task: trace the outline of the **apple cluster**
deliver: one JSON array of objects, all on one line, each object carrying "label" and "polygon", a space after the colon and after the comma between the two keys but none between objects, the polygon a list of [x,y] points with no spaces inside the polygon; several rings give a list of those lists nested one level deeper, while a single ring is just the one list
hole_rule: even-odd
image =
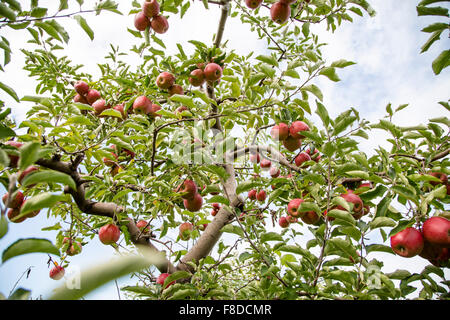
[{"label": "apple cluster", "polygon": [[248,192],[248,198],[251,200],[256,200],[260,202],[264,202],[266,199],[267,195],[265,190],[259,190],[253,189]]},{"label": "apple cluster", "polygon": [[202,63],[197,64],[197,68],[192,71],[191,72],[188,80],[192,86],[197,87],[201,87],[206,81],[211,85],[217,81],[218,83],[223,74],[223,70],[221,66],[214,62],[210,62],[206,64]]},{"label": "apple cluster", "polygon": [[212,204],[213,208],[211,212],[212,217],[213,216],[217,216],[216,215],[219,211],[221,208],[221,207],[218,203],[214,203]]},{"label": "apple cluster", "polygon": [[160,89],[169,91],[168,92],[169,96],[171,96],[175,94],[183,95],[184,94],[184,90],[182,86],[178,84],[175,83],[176,79],[174,75],[169,72],[164,71],[166,72],[161,72],[156,79],[156,84]]},{"label": "apple cluster", "polygon": [[305,122],[297,120],[288,125],[286,123],[282,122],[273,126],[270,132],[270,134],[274,140],[282,141],[283,144],[286,149],[292,152],[301,147],[302,141],[305,137],[301,132],[310,131],[309,127]]},{"label": "apple cluster", "polygon": [[440,267],[447,265],[450,260],[450,220],[440,216],[434,216],[426,219],[421,228],[408,227],[390,237],[391,249],[397,254],[403,257],[410,258],[418,255],[427,260],[434,265]]},{"label": "apple cluster", "polygon": [[147,0],[142,3],[142,9],[135,16],[134,20],[134,24],[135,28],[139,31],[143,31],[149,28],[153,29],[156,33],[163,34],[168,31],[169,25],[167,18],[160,14],[160,5],[157,0]]},{"label": "apple cluster", "polygon": [[198,191],[198,187],[194,181],[187,178],[177,189],[183,199],[184,207],[188,210],[192,212],[196,212],[200,210],[203,204],[203,199],[201,195]]},{"label": "apple cluster", "polygon": [[[272,21],[278,24],[283,24],[288,21],[291,15],[291,9],[290,5],[298,1],[296,0],[279,0],[271,5],[270,10],[270,16]],[[264,0],[245,0],[246,6],[251,9],[254,10],[260,7]],[[303,0],[309,4],[310,0]]]}]

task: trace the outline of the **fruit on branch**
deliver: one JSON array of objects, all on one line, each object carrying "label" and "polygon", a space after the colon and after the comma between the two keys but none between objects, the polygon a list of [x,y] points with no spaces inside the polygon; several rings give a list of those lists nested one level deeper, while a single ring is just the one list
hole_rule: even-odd
[{"label": "fruit on branch", "polygon": [[143,11],[141,11],[137,13],[134,18],[134,24],[135,28],[139,31],[143,31],[147,28],[151,26],[151,23],[149,19],[145,14]]},{"label": "fruit on branch", "polygon": [[151,0],[149,1],[144,1],[142,4],[142,11],[146,17],[151,18],[155,16],[159,15],[160,11],[160,5],[157,0]]},{"label": "fruit on branch", "polygon": [[255,163],[255,164],[260,162],[260,157],[259,153],[251,153],[250,156],[250,162]]},{"label": "fruit on branch", "polygon": [[24,221],[27,217],[24,216],[19,219],[13,220],[16,217],[20,214],[20,209],[9,209],[7,213],[7,216],[10,221],[14,223],[19,223]]},{"label": "fruit on branch", "polygon": [[189,222],[184,222],[186,223],[182,223],[179,227],[179,235],[182,240],[186,240],[185,241],[190,239],[191,233],[192,232],[194,228],[192,224]]},{"label": "fruit on branch", "polygon": [[65,269],[61,266],[57,265],[59,266],[55,266],[50,270],[49,275],[51,279],[55,280],[59,280],[63,278],[65,273]]},{"label": "fruit on branch", "polygon": [[267,196],[265,191],[264,190],[260,190],[256,195],[256,199],[260,202],[264,202],[266,200],[266,196]]},{"label": "fruit on branch", "polygon": [[423,223],[422,230],[424,239],[429,242],[433,244],[444,246],[450,248],[450,221],[443,217],[435,216],[428,219]]},{"label": "fruit on branch", "polygon": [[152,110],[152,101],[150,100],[145,96],[138,96],[134,101],[132,107],[134,113],[141,114],[147,114],[151,112]]},{"label": "fruit on branch", "polygon": [[169,96],[171,96],[175,94],[184,95],[184,91],[182,86],[177,84],[175,84],[169,88],[168,91]]},{"label": "fruit on branch", "polygon": [[433,244],[425,240],[424,241],[424,246],[419,256],[423,258],[428,260],[429,262],[438,267],[442,267],[446,266],[449,267],[448,264],[450,261],[450,252],[449,248],[439,245]]},{"label": "fruit on branch", "polygon": [[276,178],[279,177],[281,172],[279,168],[274,166],[273,165],[270,169],[269,173],[272,178]]},{"label": "fruit on branch", "polygon": [[156,80],[156,85],[161,89],[167,90],[174,85],[175,81],[175,79],[174,75],[168,72],[163,72],[159,74]]},{"label": "fruit on branch", "polygon": [[287,139],[289,135],[289,126],[286,124],[282,122],[278,124],[274,125],[270,131],[270,134],[273,140],[277,140],[281,141]]},{"label": "fruit on branch", "polygon": [[300,213],[301,214],[298,210],[302,202],[303,204],[304,200],[299,198],[296,198],[289,201],[287,208],[288,214],[294,217],[300,217]]},{"label": "fruit on branch", "polygon": [[183,203],[186,209],[192,212],[196,212],[200,210],[201,209],[203,204],[203,200],[202,196],[198,193],[196,193],[192,199],[185,199],[184,198]]},{"label": "fruit on branch", "polygon": [[161,106],[156,104],[152,104],[151,107],[150,111],[149,111],[148,115],[153,118],[157,117],[161,117],[161,115],[156,113],[161,109]]},{"label": "fruit on branch", "polygon": [[303,139],[306,137],[302,135],[301,132],[306,131],[310,131],[310,129],[308,125],[305,122],[301,121],[295,121],[290,125],[289,130],[289,135],[297,139]]},{"label": "fruit on branch", "polygon": [[87,100],[89,105],[91,105],[96,101],[101,98],[101,97],[100,93],[96,90],[94,89],[90,89],[87,94],[86,97]]},{"label": "fruit on branch", "polygon": [[205,80],[205,78],[204,73],[202,69],[199,68],[194,70],[190,73],[190,77],[188,79],[191,85],[197,87],[198,87],[204,84]]},{"label": "fruit on branch", "polygon": [[[11,151],[5,150],[10,160],[9,167],[14,168],[16,168],[19,160],[19,156],[15,154],[14,155]],[[18,149],[23,145],[23,143],[15,141],[10,140],[5,142],[5,145],[8,145]]]},{"label": "fruit on branch", "polygon": [[[28,218],[32,218],[36,216],[40,213],[40,210],[35,210],[37,211],[33,211],[28,213],[23,217]],[[24,200],[21,205],[20,210],[22,210],[22,208],[25,204],[27,200]]]},{"label": "fruit on branch", "polygon": [[[168,273],[161,273],[156,280],[156,283],[162,286],[163,286],[166,279],[166,278],[170,276],[170,274]],[[175,283],[175,281],[173,281],[171,282],[166,286],[168,287]]]},{"label": "fruit on branch", "polygon": [[[364,206],[362,201],[360,197],[349,190],[348,192],[340,195],[345,200],[349,203],[353,204],[353,209],[351,210],[353,213],[356,219],[355,214],[362,212]],[[337,209],[341,210],[345,210],[346,209],[339,205],[338,207],[337,205]]]},{"label": "fruit on branch", "polygon": [[281,227],[283,228],[287,228],[290,224],[290,223],[287,218],[288,217],[281,216],[283,217],[280,217],[278,222]]},{"label": "fruit on branch", "polygon": [[442,172],[429,172],[428,174],[434,177],[439,179],[440,181],[441,182],[435,181],[430,181],[430,184],[434,186],[441,184],[447,184],[448,182],[448,178],[446,174]]},{"label": "fruit on branch", "polygon": [[245,3],[247,7],[254,10],[261,6],[261,5],[263,1],[264,0],[245,0]]},{"label": "fruit on branch", "polygon": [[[16,209],[20,208],[22,204],[24,201],[24,195],[21,191],[17,191],[17,193],[13,194],[9,204],[8,208]],[[2,198],[3,203],[4,203],[6,206],[9,195],[9,193],[6,193]]]},{"label": "fruit on branch", "polygon": [[262,159],[260,162],[260,167],[264,170],[268,170],[271,166],[271,161],[267,159]]},{"label": "fruit on branch", "polygon": [[291,10],[290,6],[286,4],[279,1],[280,2],[276,2],[271,6],[270,10],[270,14],[272,21],[278,24],[284,24],[289,18],[291,14]]},{"label": "fruit on branch", "polygon": [[165,17],[161,15],[156,15],[158,16],[153,17],[151,21],[151,26],[152,28],[156,33],[163,34],[168,31],[169,27],[168,21]]},{"label": "fruit on branch", "polygon": [[75,83],[74,88],[77,93],[82,96],[85,96],[88,92],[90,88],[88,84],[85,82],[80,80]]},{"label": "fruit on branch", "polygon": [[222,70],[221,66],[215,63],[208,63],[203,70],[205,79],[212,82],[219,80],[221,78],[223,70]]},{"label": "fruit on branch", "polygon": [[293,223],[297,223],[298,222],[298,218],[294,217],[290,215],[287,215],[286,217],[287,221],[291,224]]},{"label": "fruit on branch", "polygon": [[123,104],[119,104],[115,106],[114,105],[113,109],[119,112],[120,112],[122,120],[127,118],[128,116],[124,109],[124,105]]},{"label": "fruit on branch", "polygon": [[[189,200],[194,198],[194,197],[198,192],[198,187],[194,181],[189,179],[185,179],[187,180],[184,180],[183,184],[178,187],[179,192],[181,193],[181,197],[184,199],[188,199]],[[183,189],[179,189],[181,188],[182,185],[183,187]]]},{"label": "fruit on branch", "polygon": [[321,155],[317,153],[319,152],[318,149],[314,149],[314,151],[310,150],[312,149],[310,148],[305,151],[309,156],[310,154],[311,159],[316,162],[319,162],[321,158]]},{"label": "fruit on branch", "polygon": [[286,149],[292,152],[293,152],[299,148],[300,148],[301,144],[302,144],[302,140],[289,136],[289,137],[284,140],[283,139],[283,144]]},{"label": "fruit on branch", "polygon": [[102,99],[99,99],[92,103],[93,110],[94,108],[94,113],[97,117],[98,116],[104,111],[110,108],[110,107],[111,106],[106,104],[106,100]]},{"label": "fruit on branch", "polygon": [[301,152],[296,156],[295,161],[296,166],[301,167],[303,164],[304,163],[311,160],[311,157],[305,152]]},{"label": "fruit on branch", "polygon": [[74,102],[79,103],[88,104],[88,102],[86,98],[84,98],[86,97],[79,94],[76,94],[73,99]]},{"label": "fruit on branch", "polygon": [[143,220],[139,220],[136,224],[136,225],[140,230],[141,232],[146,233],[150,233],[150,225],[147,221]]},{"label": "fruit on branch", "polygon": [[21,172],[20,173],[18,178],[18,182],[22,184],[23,180],[27,176],[32,173],[39,170],[40,169],[36,166],[33,165],[26,168],[26,169]]},{"label": "fruit on branch", "polygon": [[214,216],[218,213],[221,208],[221,206],[217,203],[213,203],[213,208],[211,212],[211,215]]},{"label": "fruit on branch", "polygon": [[248,194],[248,198],[251,200],[255,200],[256,198],[257,190],[255,189],[253,189],[249,191]]},{"label": "fruit on branch", "polygon": [[327,221],[332,221],[336,219],[333,217],[327,216],[328,211],[326,210],[325,209],[323,213],[324,219],[325,217]]},{"label": "fruit on branch", "polygon": [[110,223],[105,225],[100,228],[98,233],[99,239],[103,244],[108,245],[116,243],[119,240],[120,236],[120,230],[118,226],[112,223]]},{"label": "fruit on branch", "polygon": [[390,237],[390,242],[392,250],[397,254],[403,257],[412,257],[420,254],[424,246],[424,240],[421,232],[413,227],[409,227]]},{"label": "fruit on branch", "polygon": [[312,211],[308,211],[306,212],[300,212],[300,218],[304,223],[309,224],[313,224],[317,223],[320,219],[319,215],[316,212]]}]

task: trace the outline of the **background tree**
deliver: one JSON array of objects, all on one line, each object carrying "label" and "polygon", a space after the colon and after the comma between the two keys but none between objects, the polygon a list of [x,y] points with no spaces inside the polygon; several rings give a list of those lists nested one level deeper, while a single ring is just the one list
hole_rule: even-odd
[{"label": "background tree", "polygon": [[[141,279],[136,286],[123,288],[139,297],[158,299],[304,299],[330,298],[391,299],[402,298],[417,290],[411,283],[421,281],[420,298],[447,298],[448,286],[444,271],[448,265],[448,180],[448,118],[431,118],[426,125],[403,127],[393,124],[392,117],[408,105],[386,106],[386,117],[371,124],[353,107],[334,117],[329,114],[316,79],[322,77],[339,82],[338,71],[355,63],[343,59],[332,62],[324,61],[319,37],[310,30],[313,24],[326,24],[331,32],[353,17],[376,14],[366,1],[313,1],[263,3],[255,10],[252,4],[235,1],[204,1],[205,7],[220,5],[221,15],[212,45],[191,39],[195,51],[188,55],[181,44],[176,55],[166,55],[163,37],[173,16],[186,14],[191,6],[189,1],[134,3],[135,29],[129,33],[142,41],[131,50],[140,60],[135,71],[120,58],[127,54],[112,46],[110,54],[98,64],[102,75],[96,80],[58,52],[70,39],[60,21],[73,16],[91,39],[95,36],[84,17],[86,13],[120,12],[114,1],[100,1],[88,10],[81,0],[77,11],[69,11],[68,1],[61,1],[56,15],[32,1],[29,12],[17,1],[1,3],[1,28],[27,29],[35,46],[32,50],[23,49],[26,70],[37,80],[36,93],[19,98],[13,89],[2,82],[1,89],[17,100],[35,103],[17,128],[8,116],[11,111],[2,105],[2,182],[8,191],[2,211],[2,237],[7,231],[8,223],[31,219],[43,209],[70,227],[49,226],[60,231],[53,243],[43,239],[20,239],[3,252],[3,263],[20,254],[38,251],[52,255],[49,262],[66,268],[72,255],[82,254],[82,246],[98,236],[102,243],[116,247],[120,256],[136,249],[149,260],[132,256],[119,262],[120,266],[107,265],[83,277],[82,291],[60,290],[53,298],[77,298],[105,282],[132,271]],[[254,36],[267,41],[267,52],[256,56],[242,56],[227,48],[223,32],[229,17],[238,17],[254,31]],[[431,262],[419,275],[401,269],[387,275],[381,272],[382,261],[370,258],[369,253],[379,251],[411,256],[410,250]],[[371,156],[361,151],[358,144],[377,128],[390,135],[391,150],[380,147]],[[413,227],[419,235],[412,241],[400,239],[400,246],[366,242],[373,233],[379,232],[384,241]],[[433,216],[439,216],[436,233],[447,237],[428,236],[421,226]],[[417,13],[449,16],[445,9],[426,9],[430,3],[421,1]],[[437,75],[449,64],[444,51],[432,64]],[[9,41],[3,36],[4,66],[11,61]],[[229,233],[236,239],[233,245],[225,245],[220,239]],[[50,274],[53,279],[61,279],[61,267]],[[306,243],[298,242],[304,233],[310,238]],[[440,36],[436,33],[425,49]],[[448,110],[448,102],[439,103]],[[270,169],[270,178],[262,173]]]}]

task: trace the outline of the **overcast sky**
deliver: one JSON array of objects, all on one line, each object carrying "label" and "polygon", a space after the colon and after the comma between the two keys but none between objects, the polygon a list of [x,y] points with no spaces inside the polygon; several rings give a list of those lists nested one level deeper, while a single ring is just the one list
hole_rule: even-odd
[{"label": "overcast sky", "polygon": [[[349,107],[354,107],[360,111],[362,117],[375,121],[385,115],[385,107],[390,101],[394,107],[407,102],[411,105],[393,118],[398,125],[426,124],[426,119],[448,115],[447,111],[436,102],[448,100],[450,77],[450,68],[445,69],[438,77],[431,71],[431,62],[443,50],[449,47],[449,39],[444,35],[442,40],[434,44],[428,52],[420,55],[420,48],[429,35],[419,31],[435,20],[425,17],[417,17],[414,1],[371,1],[377,14],[374,18],[354,16],[354,23],[346,23],[333,34],[324,30],[323,26],[313,26],[321,34],[321,42],[328,42],[328,46],[321,51],[329,62],[343,58],[358,63],[353,66],[337,71],[342,82],[334,83],[325,78],[316,81],[324,93],[324,103],[331,115],[335,116]],[[127,28],[133,29],[133,16],[128,16],[128,1],[121,1],[119,9],[126,14],[122,16],[106,12],[99,16],[87,15],[86,19],[96,34],[92,42],[73,19],[59,20],[72,36],[65,52],[73,62],[86,65],[83,71],[98,75],[96,64],[102,62],[104,57],[109,51],[109,42],[125,51],[140,41],[127,32]],[[169,31],[161,36],[170,52],[176,52],[176,43],[183,44],[188,52],[190,45],[186,44],[190,38],[212,44],[212,36],[216,32],[220,9],[212,4],[208,12],[198,0],[181,21],[178,16],[171,15],[169,19]],[[28,279],[22,278],[17,286],[31,289],[33,298],[49,296],[51,289],[61,284],[48,278],[47,256],[39,253],[15,258],[0,266],[0,292],[7,296],[21,275],[30,266],[34,266]],[[18,50],[29,38],[28,33],[1,29],[1,34],[10,40],[13,48],[13,60],[6,68],[6,73],[1,74],[1,81],[14,88],[19,96],[34,95],[35,82],[22,69],[24,59]],[[238,54],[247,54],[253,51],[259,53],[264,51],[265,45],[262,41],[257,41],[246,24],[242,26],[238,18],[230,18],[227,23],[223,39],[229,40],[228,49],[235,49]],[[55,233],[40,231],[42,227],[54,224],[54,219],[48,219],[42,214],[19,224],[10,224],[10,231],[0,242],[0,252],[19,237],[32,237],[47,238],[54,241]],[[72,265],[83,268],[112,257],[114,252],[112,248],[100,244],[97,238],[83,248],[83,254],[71,258]],[[407,259],[386,254],[372,255],[385,263],[384,271],[389,272],[400,268],[419,273],[427,263],[421,258]],[[25,119],[25,113],[30,105],[13,101],[0,92],[13,111],[13,115],[18,123]],[[117,299],[116,286],[112,283],[86,297],[92,299]],[[388,147],[382,135],[374,132],[369,140],[361,146],[369,153],[378,145]],[[130,64],[137,59],[132,52],[129,57]],[[119,279],[120,286],[131,281],[125,279]],[[317,122],[317,117],[313,115],[311,119]],[[268,14],[268,10],[262,9],[262,13]],[[379,237],[373,240],[382,241]]]}]

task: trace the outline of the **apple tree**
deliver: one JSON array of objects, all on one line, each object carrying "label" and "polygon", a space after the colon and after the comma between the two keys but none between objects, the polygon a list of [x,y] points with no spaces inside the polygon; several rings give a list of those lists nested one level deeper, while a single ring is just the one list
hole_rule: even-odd
[{"label": "apple tree", "polygon": [[[340,70],[356,63],[345,59],[329,62],[321,54],[325,45],[311,27],[322,23],[331,32],[355,19],[368,19],[376,13],[366,0],[219,0],[203,0],[204,7],[221,6],[221,15],[212,44],[190,39],[172,55],[166,53],[166,33],[172,21],[192,10],[190,0],[132,1],[132,11],[121,12],[116,2],[108,0],[89,5],[80,0],[75,4],[60,0],[56,15],[34,0],[28,9],[15,0],[0,3],[0,31],[28,32],[33,49],[22,49],[27,73],[36,81],[35,91],[20,98],[3,78],[0,89],[18,102],[31,104],[25,121],[15,124],[5,103],[0,101],[1,141],[0,155],[1,181],[8,193],[3,197],[0,238],[8,231],[8,225],[46,214],[62,222],[47,228],[59,231],[56,239],[20,239],[3,251],[2,262],[28,252],[48,253],[54,266],[49,277],[60,280],[73,255],[82,254],[85,243],[100,240],[103,245],[113,246],[124,259],[120,268],[107,265],[84,278],[104,282],[131,272],[138,278],[136,285],[123,288],[132,298],[165,299],[401,299],[413,294],[426,299],[448,298],[448,283],[443,272],[449,267],[449,215],[447,209],[450,191],[448,180],[449,120],[445,117],[428,119],[427,124],[402,127],[392,122],[393,115],[407,110],[408,105],[386,105],[386,117],[369,123],[356,107],[331,116],[316,80],[321,77],[337,83]],[[126,52],[112,46],[108,55],[98,63],[100,76],[95,78],[60,52],[71,38],[62,21],[74,18],[92,40],[96,33],[89,25],[89,13],[102,14],[105,10],[130,16],[129,34],[137,43]],[[238,18],[243,25],[248,25],[254,37],[266,42],[266,52],[241,56],[228,46],[223,34],[230,17]],[[391,273],[382,273],[383,262],[372,257],[377,252],[420,257],[430,263],[420,274],[401,269]],[[359,148],[359,143],[377,129],[389,135],[390,148],[375,148],[370,155]],[[434,1],[421,1],[417,14],[448,16],[448,9],[428,6]],[[3,66],[16,62],[7,38],[2,35]],[[422,50],[426,51],[447,26],[437,21],[423,32],[436,32]],[[437,75],[449,64],[448,50],[433,61],[433,69]],[[81,294],[62,289],[53,298],[78,298]],[[139,63],[135,70],[124,60],[129,56]],[[438,102],[449,111],[448,101]],[[374,233],[384,242],[373,242]],[[86,284],[84,294],[95,286]],[[186,45],[195,49],[189,55]]]}]

